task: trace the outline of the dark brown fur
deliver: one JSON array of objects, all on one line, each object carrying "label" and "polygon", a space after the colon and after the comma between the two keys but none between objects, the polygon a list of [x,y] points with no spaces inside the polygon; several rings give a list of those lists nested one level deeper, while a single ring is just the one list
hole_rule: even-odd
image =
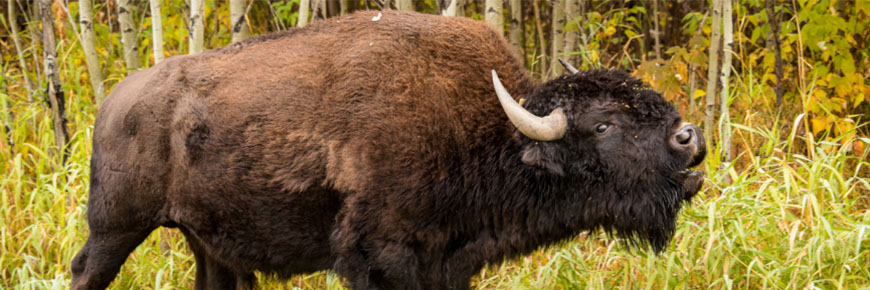
[{"label": "dark brown fur", "polygon": [[[478,21],[400,12],[384,12],[380,21],[372,21],[373,13],[361,13],[312,24],[307,28],[259,37],[197,55],[173,57],[149,69],[132,74],[117,86],[98,113],[95,129],[88,214],[91,236],[72,264],[73,289],[105,289],[131,251],[157,226],[180,227],[197,258],[196,289],[250,288],[255,270],[284,276],[333,268],[357,289],[463,289],[485,263],[519,255],[587,230],[603,228],[629,238],[642,237],[660,250],[669,240],[684,192],[692,191],[669,175],[701,161],[696,155],[663,148],[660,142],[670,136],[680,117],[661,97],[621,72],[601,71],[565,76],[542,86],[531,79],[500,35]],[[569,117],[569,133],[562,141],[536,142],[518,134],[505,116],[492,89],[490,70],[495,69],[511,94],[528,99],[526,107],[542,116],[557,106],[564,106]],[[642,137],[597,144],[587,128],[587,117],[605,113],[626,123],[619,129]],[[662,173],[645,176],[647,169],[660,169]]]}]

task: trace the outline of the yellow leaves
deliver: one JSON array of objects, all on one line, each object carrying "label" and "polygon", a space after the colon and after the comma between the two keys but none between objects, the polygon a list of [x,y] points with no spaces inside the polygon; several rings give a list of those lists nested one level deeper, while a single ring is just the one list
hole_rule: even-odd
[{"label": "yellow leaves", "polygon": [[866,98],[864,94],[865,93],[857,93],[859,94],[855,94],[852,100],[852,107],[853,109],[858,107]]},{"label": "yellow leaves", "polygon": [[831,126],[832,122],[832,116],[828,115],[821,115],[815,117],[811,119],[811,125],[813,134],[817,134],[825,130],[829,130]]},{"label": "yellow leaves", "polygon": [[694,97],[697,98],[701,98],[705,96],[706,96],[706,91],[700,89],[696,89],[694,92]]}]

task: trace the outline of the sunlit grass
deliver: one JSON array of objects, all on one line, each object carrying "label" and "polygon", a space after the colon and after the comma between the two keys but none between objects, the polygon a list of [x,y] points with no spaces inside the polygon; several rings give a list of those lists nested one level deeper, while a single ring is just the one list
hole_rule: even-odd
[{"label": "sunlit grass", "polygon": [[[714,148],[702,167],[708,173],[705,188],[681,214],[675,238],[664,254],[656,255],[642,249],[631,249],[599,232],[588,233],[554,247],[538,250],[532,255],[486,267],[472,282],[479,289],[691,289],[706,288],[729,289],[869,289],[870,284],[870,164],[867,160],[870,146],[857,153],[851,144],[857,137],[853,134],[810,140],[798,127],[805,120],[799,115],[795,119],[772,122],[748,113],[743,121],[733,125],[736,147],[749,149],[735,151],[736,162],[722,164],[718,148]],[[90,87],[80,65],[73,62],[81,57],[79,50],[62,49],[60,58],[70,70],[62,70],[67,95],[71,138],[68,163],[61,164],[54,142],[49,111],[42,102],[29,103],[13,72],[9,72],[11,89],[0,91],[0,97],[9,100],[10,108],[2,112],[3,116],[13,115],[9,130],[1,129],[3,140],[0,147],[0,289],[67,289],[70,281],[69,263],[86,239],[88,230],[85,218],[93,121],[96,112]],[[112,285],[112,289],[191,289],[195,275],[192,255],[179,232],[168,229],[157,230],[131,255]],[[266,275],[258,275],[263,289],[342,289],[341,279],[332,273],[320,272],[281,282]],[[107,77],[109,86],[121,79],[124,71],[111,69]],[[754,95],[747,89],[734,89],[737,95]],[[862,138],[863,144],[870,145],[870,139]]]},{"label": "sunlit grass", "polygon": [[[640,249],[630,249],[598,232],[585,234],[554,247],[539,250],[529,256],[487,267],[474,280],[474,286],[483,289],[664,289],[720,288],[725,289],[857,289],[870,287],[870,189],[868,151],[852,152],[851,140],[806,141],[790,127],[733,124],[735,135],[754,151],[734,152],[739,160],[723,167],[716,147],[702,167],[708,172],[705,188],[681,214],[676,235],[670,247],[659,256]],[[10,99],[15,118],[4,138],[11,136],[13,148],[4,141],[0,147],[3,176],[0,182],[0,289],[66,289],[70,280],[69,263],[84,242],[88,231],[85,219],[94,106],[91,100],[80,96],[89,94],[89,88],[68,83],[71,142],[69,163],[61,166],[54,147],[50,117],[43,104],[27,104],[23,95],[13,95]],[[155,232],[130,256],[112,287],[116,289],[189,289],[193,287],[194,271],[193,258],[181,235],[176,230],[162,229]],[[341,289],[341,279],[329,272],[298,276],[284,283],[260,274],[260,284],[265,289]]]}]

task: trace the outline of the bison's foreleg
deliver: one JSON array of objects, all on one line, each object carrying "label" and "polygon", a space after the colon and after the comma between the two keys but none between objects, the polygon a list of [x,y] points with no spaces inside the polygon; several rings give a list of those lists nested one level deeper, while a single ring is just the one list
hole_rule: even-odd
[{"label": "bison's foreleg", "polygon": [[195,290],[211,290],[236,289],[243,290],[253,289],[255,276],[251,273],[239,273],[222,264],[207,253],[205,249],[196,237],[184,228],[181,229],[194,255],[196,264]]}]

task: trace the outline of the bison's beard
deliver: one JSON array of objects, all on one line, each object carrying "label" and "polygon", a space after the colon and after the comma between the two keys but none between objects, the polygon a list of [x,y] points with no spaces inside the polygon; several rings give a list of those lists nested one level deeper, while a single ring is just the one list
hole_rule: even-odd
[{"label": "bison's beard", "polygon": [[658,180],[634,183],[633,186],[622,186],[606,191],[611,194],[603,199],[611,199],[604,208],[599,204],[589,204],[600,214],[600,210],[605,210],[604,214],[597,219],[599,227],[603,228],[607,233],[625,239],[632,246],[642,247],[648,244],[655,252],[660,252],[667,247],[674,234],[676,226],[676,220],[683,203],[688,201],[700,187],[698,179],[702,175],[688,172],[681,172],[673,175],[673,178],[663,178],[659,176]]}]

